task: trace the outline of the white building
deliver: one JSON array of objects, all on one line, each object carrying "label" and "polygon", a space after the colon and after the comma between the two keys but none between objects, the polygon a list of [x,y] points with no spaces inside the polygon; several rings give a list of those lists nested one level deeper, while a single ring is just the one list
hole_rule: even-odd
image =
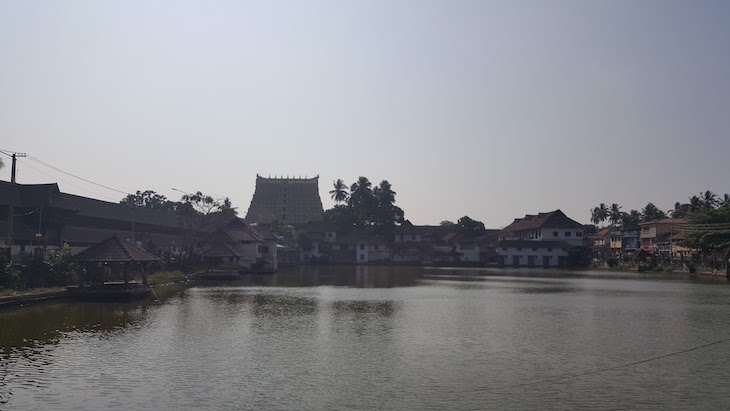
[{"label": "white building", "polygon": [[583,245],[583,225],[569,218],[560,209],[551,212],[541,213],[534,215],[527,215],[523,218],[515,219],[513,223],[503,229],[499,237],[500,241],[496,244],[496,252],[501,255],[503,264],[509,266],[537,266],[550,267],[566,265],[570,248]]}]

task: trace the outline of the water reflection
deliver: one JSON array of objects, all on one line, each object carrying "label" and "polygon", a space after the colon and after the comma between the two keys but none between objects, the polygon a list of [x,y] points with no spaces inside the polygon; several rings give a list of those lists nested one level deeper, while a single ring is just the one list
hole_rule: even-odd
[{"label": "water reflection", "polygon": [[157,289],[163,303],[105,304],[67,302],[0,311],[0,409],[191,409],[195,408],[316,409],[503,409],[548,408],[559,409],[666,408],[724,408],[728,406],[726,365],[730,347],[724,345],[630,368],[526,388],[488,391],[485,387],[514,385],[613,366],[687,348],[725,337],[730,310],[730,289],[721,284],[615,278],[605,273],[546,273],[530,276],[521,271],[493,275],[490,270],[420,269],[396,267],[297,267],[269,276],[247,276],[236,282],[193,284],[174,289]]}]

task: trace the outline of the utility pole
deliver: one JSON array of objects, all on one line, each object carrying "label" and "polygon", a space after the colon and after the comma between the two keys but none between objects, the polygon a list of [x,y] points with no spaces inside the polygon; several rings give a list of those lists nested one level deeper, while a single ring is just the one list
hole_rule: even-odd
[{"label": "utility pole", "polygon": [[6,240],[6,243],[10,248],[11,259],[12,257],[12,248],[14,240],[13,236],[14,218],[14,208],[15,198],[16,187],[15,189],[16,181],[16,165],[17,161],[16,157],[26,157],[26,153],[13,153],[11,157],[12,157],[11,173],[11,182],[9,186],[10,193],[9,196],[9,201],[8,236]]}]

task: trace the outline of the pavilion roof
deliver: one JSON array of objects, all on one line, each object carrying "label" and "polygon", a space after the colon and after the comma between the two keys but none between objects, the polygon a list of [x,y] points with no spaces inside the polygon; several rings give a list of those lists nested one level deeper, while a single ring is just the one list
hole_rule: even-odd
[{"label": "pavilion roof", "polygon": [[123,240],[119,237],[115,235],[98,244],[94,245],[72,257],[72,261],[79,262],[142,262],[159,261],[159,258],[152,254],[133,244]]}]

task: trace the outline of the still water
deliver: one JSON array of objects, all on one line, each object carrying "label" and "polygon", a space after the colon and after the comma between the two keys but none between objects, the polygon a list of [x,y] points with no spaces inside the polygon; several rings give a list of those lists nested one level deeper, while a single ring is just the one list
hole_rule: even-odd
[{"label": "still water", "polygon": [[110,304],[63,302],[0,310],[0,409],[98,410],[103,409],[277,409],[281,410],[388,409],[396,410],[461,409],[730,409],[730,341],[648,361],[643,361],[730,338],[730,285],[725,281],[704,281],[631,274],[537,270],[470,270],[373,267],[290,268],[272,276],[250,276],[239,282],[158,289],[162,303]]}]

